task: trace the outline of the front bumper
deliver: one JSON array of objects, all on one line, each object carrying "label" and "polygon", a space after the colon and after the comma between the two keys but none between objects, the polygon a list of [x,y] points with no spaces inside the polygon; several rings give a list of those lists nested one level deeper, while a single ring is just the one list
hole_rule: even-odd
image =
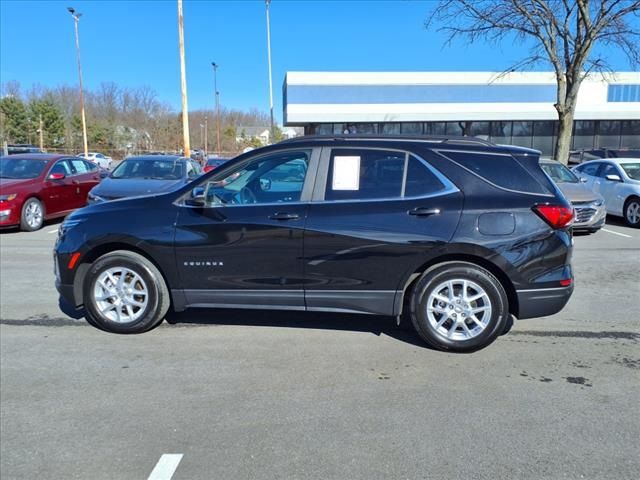
[{"label": "front bumper", "polygon": [[20,224],[19,208],[15,205],[9,206],[2,205],[0,208],[0,227],[8,227],[18,225]]},{"label": "front bumper", "polygon": [[569,300],[573,292],[573,285],[566,287],[548,288],[517,290],[519,310],[518,319],[524,319],[542,317],[552,315],[562,310]]}]

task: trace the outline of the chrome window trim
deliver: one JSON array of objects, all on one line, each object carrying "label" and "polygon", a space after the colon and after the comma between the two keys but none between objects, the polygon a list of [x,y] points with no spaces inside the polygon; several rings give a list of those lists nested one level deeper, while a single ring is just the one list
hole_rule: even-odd
[{"label": "chrome window trim", "polygon": [[[420,156],[413,152],[394,148],[385,148],[362,146],[331,146],[325,147],[328,152],[323,155],[326,160],[323,166],[324,180],[320,185],[316,185],[314,196],[311,201],[312,204],[352,203],[415,200],[424,199],[447,195],[458,192],[460,192],[459,188],[443,174]],[[408,166],[408,159],[412,156],[414,157],[430,170],[444,186],[443,190],[419,196],[404,196],[404,187],[401,192],[401,196],[373,198],[371,199],[359,199],[327,200],[324,198],[326,190],[326,184],[329,180],[328,176],[330,160],[333,150],[372,150],[390,152],[396,152],[405,154],[405,167]],[[405,168],[403,183],[406,178],[407,169]]]},{"label": "chrome window trim", "polygon": [[[520,165],[512,155],[508,153],[472,151],[451,149],[433,149],[432,151],[463,169],[483,181],[501,190],[525,195],[536,196],[541,196],[553,198],[556,197],[550,193],[537,193],[508,188],[496,184],[449,157],[441,152],[458,153],[467,153],[486,155],[493,155],[509,157],[513,159],[519,167],[523,169],[527,173],[526,169]],[[536,178],[530,177],[534,180]]]}]

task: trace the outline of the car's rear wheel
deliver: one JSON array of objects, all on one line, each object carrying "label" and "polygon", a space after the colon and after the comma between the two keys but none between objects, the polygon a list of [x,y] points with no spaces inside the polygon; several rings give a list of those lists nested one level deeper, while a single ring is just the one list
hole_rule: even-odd
[{"label": "car's rear wheel", "polygon": [[473,351],[486,347],[505,331],[509,317],[507,295],[499,280],[487,270],[471,263],[463,262],[449,262],[434,266],[424,273],[414,288],[411,303],[411,317],[415,328],[420,336],[430,345],[440,349],[461,352]]},{"label": "car's rear wheel", "polygon": [[29,198],[23,205],[21,215],[21,229],[24,231],[36,231],[43,227],[44,219],[44,208],[41,202],[35,198]]},{"label": "car's rear wheel", "polygon": [[83,297],[87,320],[96,327],[114,333],[141,333],[149,330],[161,323],[170,306],[170,299],[168,290],[162,275],[155,265],[143,256],[129,251],[115,251],[101,257],[93,263],[85,277],[83,288]]},{"label": "car's rear wheel", "polygon": [[640,228],[640,197],[629,197],[626,201],[624,207],[624,217],[625,221],[630,227]]}]

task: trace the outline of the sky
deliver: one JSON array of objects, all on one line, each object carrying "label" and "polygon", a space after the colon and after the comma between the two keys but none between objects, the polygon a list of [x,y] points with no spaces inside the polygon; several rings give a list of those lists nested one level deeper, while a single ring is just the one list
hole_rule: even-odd
[{"label": "sky", "polygon": [[[180,106],[180,80],[176,0],[117,1],[103,0],[32,1],[0,0],[0,82],[15,80],[26,90],[36,83],[50,88],[62,84],[77,85],[73,21],[66,8],[70,5],[83,14],[80,21],[80,37],[85,88],[94,90],[103,82],[114,82],[121,86],[136,87],[146,85],[154,89],[160,99],[178,110]],[[282,119],[282,85],[287,71],[503,71],[527,53],[526,46],[509,43],[500,45],[455,43],[444,48],[445,34],[424,28],[424,20],[435,3],[428,1],[271,0],[271,22],[274,110],[277,119]],[[214,107],[212,60],[218,64],[218,87],[221,103],[224,107],[246,110],[255,108],[268,113],[269,99],[265,3],[260,0],[183,0],[187,79],[190,110]],[[621,52],[610,51],[607,55],[614,70],[632,70]]]}]

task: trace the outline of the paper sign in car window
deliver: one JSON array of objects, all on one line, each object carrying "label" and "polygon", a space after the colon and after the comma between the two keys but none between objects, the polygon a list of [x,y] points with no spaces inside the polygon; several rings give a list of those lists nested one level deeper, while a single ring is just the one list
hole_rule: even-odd
[{"label": "paper sign in car window", "polygon": [[361,156],[334,156],[332,188],[334,190],[359,190],[360,170],[360,166]]}]

